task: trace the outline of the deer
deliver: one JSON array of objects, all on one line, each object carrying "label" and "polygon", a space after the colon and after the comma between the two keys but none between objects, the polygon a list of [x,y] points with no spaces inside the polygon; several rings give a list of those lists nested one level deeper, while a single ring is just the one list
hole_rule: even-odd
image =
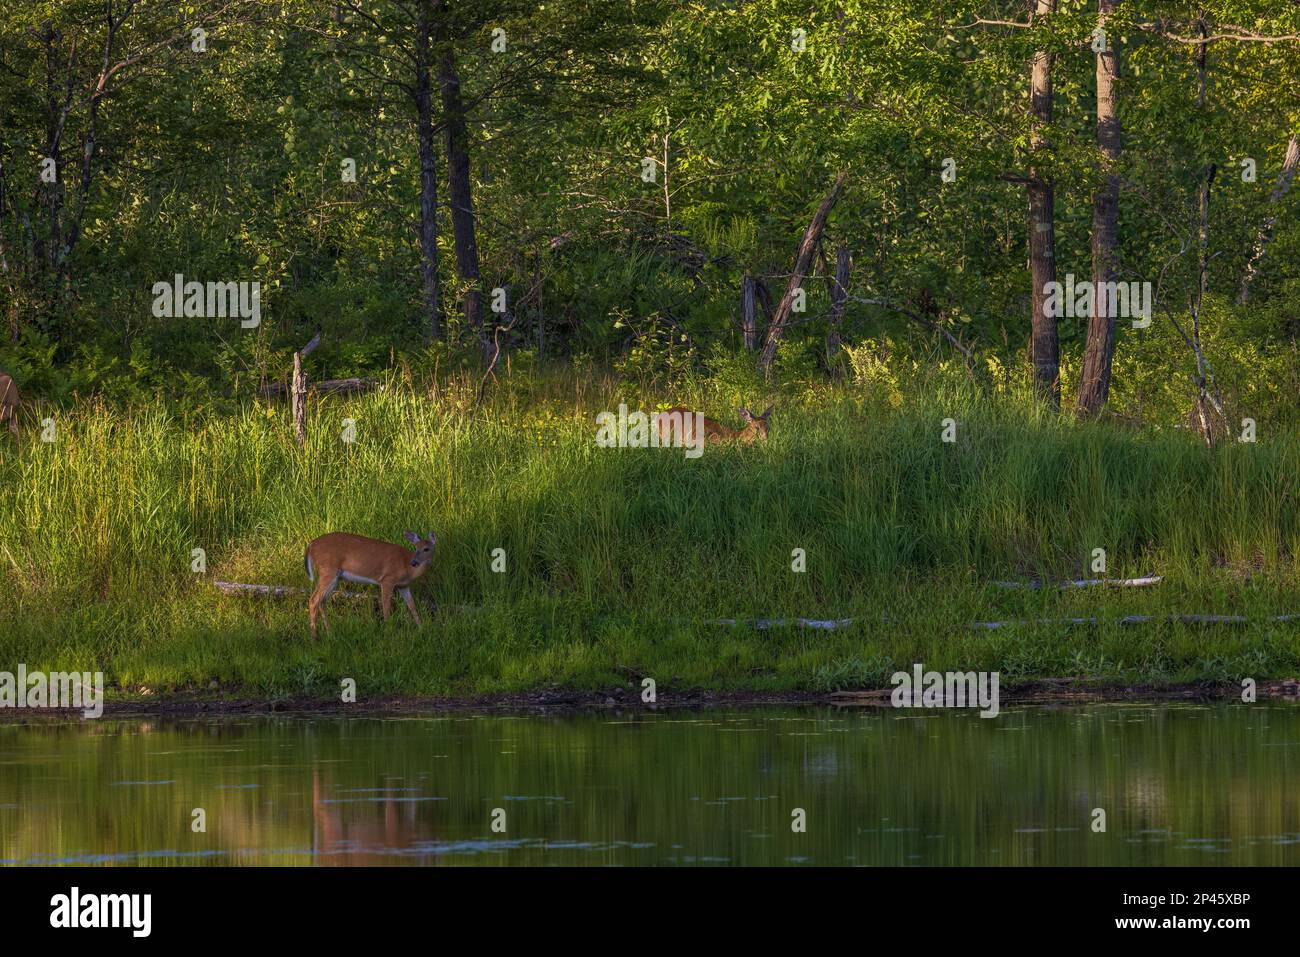
[{"label": "deer", "polygon": [[[774,407],[770,405],[760,416],[745,408],[741,408],[738,413],[746,425],[740,429],[734,430],[708,417],[702,417],[705,441],[715,443],[734,442],[742,444],[750,444],[756,441],[765,441],[768,437],[770,416]],[[680,429],[682,444],[691,444],[696,413],[684,407],[678,406],[656,415],[656,427],[659,432],[661,446],[671,444],[674,429]]]},{"label": "deer", "polygon": [[312,638],[317,638],[317,614],[329,628],[324,606],[341,580],[379,585],[384,620],[390,618],[394,590],[401,596],[419,629],[422,623],[410,591],[411,584],[428,570],[437,538],[432,531],[424,538],[409,530],[403,535],[416,549],[412,551],[400,545],[349,533],[335,532],[322,535],[311,542],[305,551],[304,564],[307,575],[316,585],[309,602],[309,621]]},{"label": "deer", "polygon": [[18,418],[17,413],[20,401],[18,389],[12,378],[9,374],[0,372],[0,425],[7,421],[12,434],[17,437],[19,433]]}]

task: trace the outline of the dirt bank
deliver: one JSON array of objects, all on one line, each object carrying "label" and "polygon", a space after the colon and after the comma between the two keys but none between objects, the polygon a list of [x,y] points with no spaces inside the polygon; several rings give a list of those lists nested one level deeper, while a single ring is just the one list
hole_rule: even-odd
[{"label": "dirt bank", "polygon": [[[230,694],[178,694],[166,697],[134,697],[105,701],[104,718],[152,717],[191,718],[266,715],[341,717],[421,716],[461,712],[508,713],[542,715],[607,711],[644,711],[781,706],[889,707],[892,688],[833,692],[736,692],[693,690],[660,690],[655,703],[643,703],[638,692],[623,687],[603,691],[553,690],[457,698],[395,697],[376,698],[349,704],[323,699],[259,699]],[[1093,685],[1081,680],[1065,678],[1040,681],[1000,689],[1000,707],[1071,705],[1090,703],[1153,703],[1183,700],[1202,701],[1240,701],[1241,688],[1235,684],[1159,686]],[[81,717],[79,710],[0,709],[0,722],[64,720]],[[1259,684],[1257,700],[1300,698],[1300,679],[1290,678]]]}]

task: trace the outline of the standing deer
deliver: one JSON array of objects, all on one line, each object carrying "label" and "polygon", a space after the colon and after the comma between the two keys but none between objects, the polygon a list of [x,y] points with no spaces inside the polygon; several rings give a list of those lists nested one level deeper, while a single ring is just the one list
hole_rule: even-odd
[{"label": "standing deer", "polygon": [[5,373],[0,373],[0,426],[7,420],[12,434],[17,438],[19,431],[17,412],[20,400],[18,389],[11,376]]},{"label": "standing deer", "polygon": [[379,585],[384,620],[391,616],[393,592],[399,592],[419,628],[423,626],[409,588],[411,583],[428,570],[437,538],[431,531],[425,539],[408,530],[404,537],[416,547],[414,552],[399,545],[348,533],[328,533],[312,541],[307,548],[304,563],[308,577],[317,582],[309,603],[309,621],[313,639],[317,635],[316,621],[318,613],[328,628],[325,605],[341,580]]},{"label": "standing deer", "polygon": [[[770,416],[774,406],[770,406],[759,416],[745,407],[738,411],[746,425],[737,431],[709,418],[702,416],[705,441],[714,443],[733,442],[749,444],[757,440],[767,440]],[[656,415],[656,426],[659,432],[661,446],[671,444],[674,429],[678,429],[682,444],[692,444],[696,413],[684,407],[678,406]]]}]

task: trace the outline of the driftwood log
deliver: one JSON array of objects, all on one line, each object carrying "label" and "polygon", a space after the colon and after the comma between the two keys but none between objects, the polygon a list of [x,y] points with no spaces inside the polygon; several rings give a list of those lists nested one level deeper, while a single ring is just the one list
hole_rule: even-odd
[{"label": "driftwood log", "polygon": [[732,626],[739,624],[761,630],[791,626],[819,630],[833,630],[852,625],[856,620],[851,618],[841,619],[812,619],[799,617],[788,619],[715,619],[706,622],[710,624]]},{"label": "driftwood log", "polygon": [[[1188,624],[1248,624],[1251,620],[1248,616],[1205,614],[1171,614],[1167,615],[1128,615],[1113,621],[1119,625],[1132,625],[1166,622]],[[1010,626],[1034,624],[1063,625],[1093,625],[1106,623],[1105,619],[1089,617],[1085,618],[1008,620],[971,623],[970,628],[989,630]],[[1274,616],[1265,616],[1254,620],[1278,623],[1300,620],[1300,614],[1285,614]]]},{"label": "driftwood log", "polygon": [[[381,384],[379,380],[368,378],[347,378],[345,379],[323,380],[311,384],[311,390],[319,394],[341,394],[366,391],[376,388]],[[282,382],[272,382],[259,387],[259,394],[266,398],[274,398],[293,393],[291,384]]]},{"label": "driftwood log", "polygon": [[782,298],[768,325],[766,341],[758,362],[759,371],[766,376],[770,375],[778,347],[789,323],[796,294],[801,288],[812,264],[815,251],[827,219],[840,196],[848,177],[848,171],[843,171],[838,175],[830,191],[821,202],[804,234],[798,249],[793,270]]},{"label": "driftwood log", "polygon": [[[837,619],[818,619],[797,617],[770,619],[706,619],[703,624],[733,627],[740,625],[760,630],[789,627],[828,631],[851,626],[866,619],[845,618]],[[1164,622],[1188,624],[1248,624],[1251,620],[1248,616],[1207,614],[1171,614],[1167,615],[1128,615],[1113,621],[1119,625],[1132,625]],[[302,587],[218,581],[213,585],[225,594],[282,598],[307,594],[310,590]],[[1020,619],[973,622],[966,627],[975,630],[991,630],[1007,627],[1038,624],[1071,626],[1104,624],[1107,620],[1094,617],[1052,619]],[[1300,613],[1261,617],[1255,620],[1279,623],[1300,621]],[[338,590],[333,593],[348,598],[374,598],[378,592]],[[455,605],[446,608],[459,612],[483,611],[479,606]],[[886,616],[871,620],[873,624],[889,624],[895,620]],[[437,604],[430,599],[429,604],[436,608]]]},{"label": "driftwood log", "polygon": [[[276,598],[284,598],[296,595],[308,594],[311,589],[300,587],[229,582],[217,580],[212,584],[226,594],[245,595],[257,595]],[[348,598],[373,598],[376,593],[372,592],[354,591],[338,589],[332,594]]]},{"label": "driftwood log", "polygon": [[[212,583],[217,589],[226,594],[238,596],[254,597],[258,596],[278,599],[309,595],[312,589],[303,587],[233,582],[217,580]],[[376,600],[380,594],[377,589],[364,591],[337,589],[331,595],[352,599],[363,599]],[[435,611],[440,607],[460,613],[474,612],[483,610],[475,606],[459,605],[440,606],[430,597],[425,603]]]},{"label": "driftwood log", "polygon": [[[817,630],[833,630],[850,626],[866,619],[821,619],[794,618],[790,619],[713,619],[705,623],[727,626],[743,625],[760,630],[792,626]],[[1131,615],[1113,620],[1118,625],[1134,625],[1164,622],[1188,624],[1247,624],[1252,620],[1246,616],[1207,614],[1171,614],[1167,615]],[[1095,617],[1005,620],[973,622],[966,627],[973,630],[992,630],[1005,627],[1037,624],[1070,626],[1106,624],[1108,620]],[[1300,621],[1300,613],[1263,617],[1255,620],[1279,623]],[[873,624],[890,623],[891,618],[872,619]]]},{"label": "driftwood log", "polygon": [[1158,584],[1163,580],[1161,576],[1146,576],[1129,579],[1091,579],[1069,580],[1059,583],[1055,586],[1051,586],[1039,581],[1022,582],[1010,581],[997,581],[993,583],[996,587],[1011,589],[1021,588],[1032,589],[1039,589],[1047,587],[1056,587],[1062,589],[1102,586],[1119,587],[1144,587]]}]

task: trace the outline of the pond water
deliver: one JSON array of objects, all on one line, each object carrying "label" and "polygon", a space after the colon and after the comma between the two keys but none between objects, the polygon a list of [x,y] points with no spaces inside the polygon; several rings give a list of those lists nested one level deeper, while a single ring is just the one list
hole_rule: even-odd
[{"label": "pond water", "polygon": [[[1300,864],[1300,708],[1289,705],[1130,705],[1006,709],[994,720],[973,712],[806,708],[515,717],[457,715],[410,718],[303,718],[145,719],[0,725],[0,862],[7,864],[450,864],[679,865],[684,864],[1003,865]],[[1105,811],[1105,832],[1094,832],[1094,808]],[[199,808],[206,830],[193,830]]]}]

